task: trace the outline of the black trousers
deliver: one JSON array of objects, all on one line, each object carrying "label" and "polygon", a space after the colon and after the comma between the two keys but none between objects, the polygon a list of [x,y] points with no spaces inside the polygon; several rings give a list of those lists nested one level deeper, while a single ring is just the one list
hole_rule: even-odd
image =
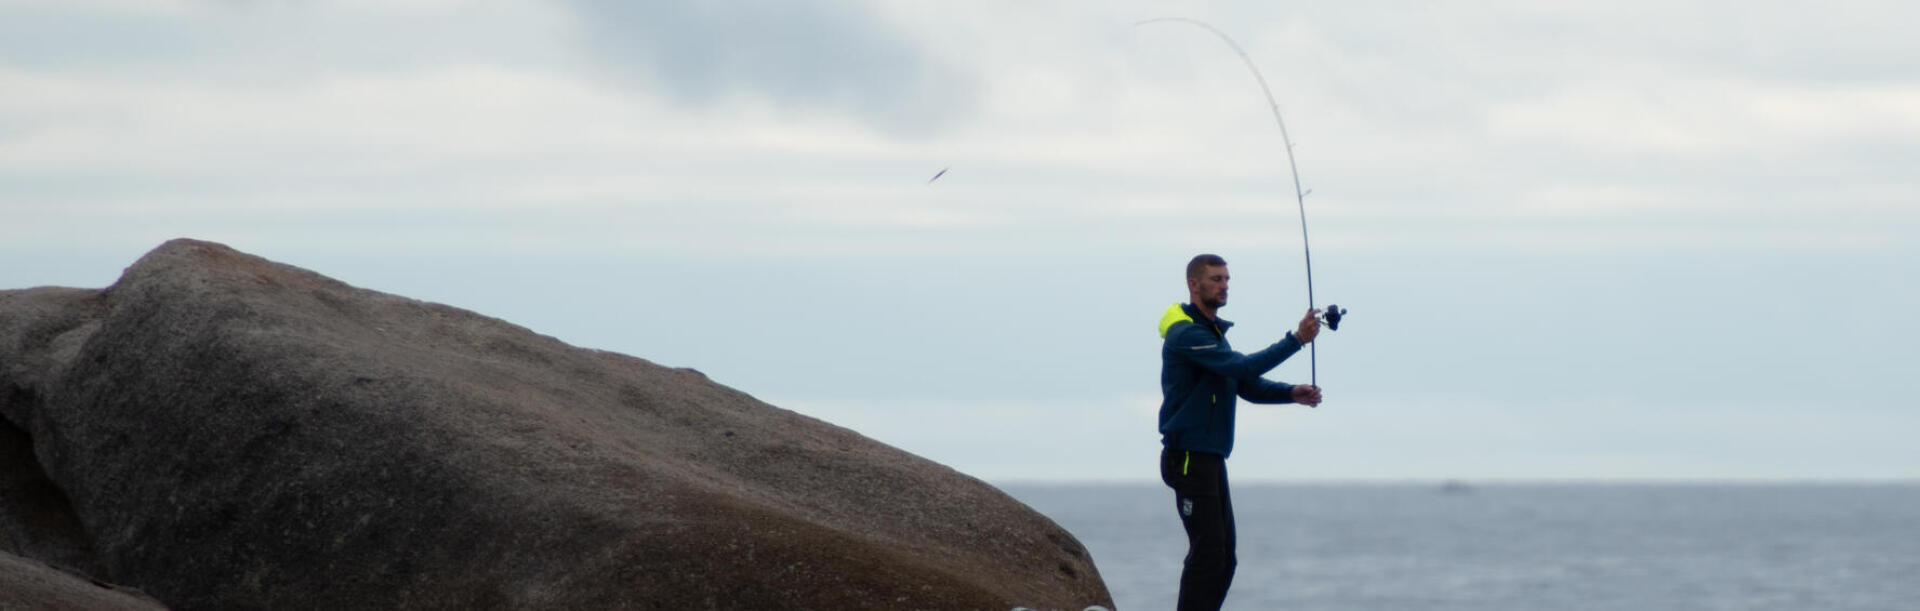
[{"label": "black trousers", "polygon": [[1237,567],[1235,526],[1224,458],[1215,454],[1166,449],[1161,456],[1161,473],[1163,481],[1174,490],[1177,510],[1189,541],[1189,549],[1181,576],[1178,603],[1178,611],[1217,610],[1222,606]]}]

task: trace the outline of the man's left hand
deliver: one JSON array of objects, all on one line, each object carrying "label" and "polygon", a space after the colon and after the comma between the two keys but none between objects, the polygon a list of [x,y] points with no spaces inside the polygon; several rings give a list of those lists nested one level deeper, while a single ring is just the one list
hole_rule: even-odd
[{"label": "man's left hand", "polygon": [[1312,407],[1316,407],[1321,403],[1322,399],[1321,389],[1315,385],[1295,385],[1292,389],[1291,394],[1294,402]]},{"label": "man's left hand", "polygon": [[1317,336],[1320,326],[1319,315],[1321,310],[1315,309],[1310,309],[1300,322],[1294,334],[1298,342],[1302,344],[1311,343]]}]

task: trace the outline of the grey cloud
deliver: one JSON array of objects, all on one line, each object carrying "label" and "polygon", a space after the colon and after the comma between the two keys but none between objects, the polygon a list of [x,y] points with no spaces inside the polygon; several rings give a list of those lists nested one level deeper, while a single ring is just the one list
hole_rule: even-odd
[{"label": "grey cloud", "polygon": [[28,6],[0,8],[0,65],[37,68],[137,60],[155,61],[202,52],[206,43],[195,36],[195,32],[179,19],[90,14]]},{"label": "grey cloud", "polygon": [[664,89],[677,102],[690,105],[710,104],[734,96],[763,96],[791,109],[851,113],[865,123],[896,133],[933,133],[963,117],[972,106],[970,75],[923,52],[860,6],[841,2],[745,2],[574,0],[576,12],[595,58],[613,71]]},{"label": "grey cloud", "polygon": [[0,6],[0,67],[48,72],[92,69],[122,71],[142,77],[206,81],[235,80],[250,82],[293,80],[344,71],[360,73],[401,72],[457,63],[540,68],[571,61],[542,26],[561,18],[536,5],[504,3],[389,12],[366,8],[239,0],[206,0],[178,13],[94,10],[69,7]]}]

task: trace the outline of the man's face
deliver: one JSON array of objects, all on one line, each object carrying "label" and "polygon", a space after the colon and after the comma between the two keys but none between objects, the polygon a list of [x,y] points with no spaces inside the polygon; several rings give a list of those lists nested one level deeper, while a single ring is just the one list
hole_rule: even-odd
[{"label": "man's face", "polygon": [[1193,294],[1196,303],[1215,309],[1222,307],[1227,303],[1228,282],[1230,278],[1226,266],[1207,266],[1200,278],[1189,278],[1190,290]]}]

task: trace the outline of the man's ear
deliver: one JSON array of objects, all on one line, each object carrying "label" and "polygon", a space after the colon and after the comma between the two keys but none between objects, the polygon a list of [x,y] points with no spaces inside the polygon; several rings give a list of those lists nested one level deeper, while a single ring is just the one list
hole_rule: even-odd
[{"label": "man's ear", "polygon": [[1190,293],[1198,291],[1200,279],[1190,277],[1186,279]]}]

